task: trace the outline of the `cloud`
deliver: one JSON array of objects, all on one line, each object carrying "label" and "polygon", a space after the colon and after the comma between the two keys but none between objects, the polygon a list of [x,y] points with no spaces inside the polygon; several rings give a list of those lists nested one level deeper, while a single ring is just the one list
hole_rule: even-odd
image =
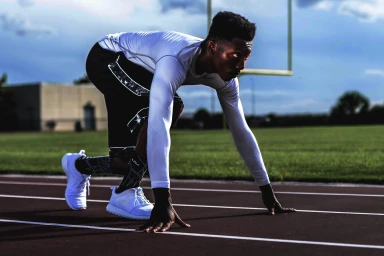
[{"label": "cloud", "polygon": [[158,0],[145,0],[135,1],[131,3],[125,0],[111,0],[107,1],[93,0],[80,0],[82,1],[74,0],[57,1],[47,0],[28,0],[33,2],[33,4],[38,7],[53,8],[52,11],[55,9],[59,10],[68,9],[73,11],[77,10],[94,15],[94,16],[106,18],[116,20],[123,20],[127,18],[131,14],[135,11],[139,9],[151,9],[158,8],[159,5]]},{"label": "cloud", "polygon": [[375,100],[371,101],[371,107],[378,106],[383,106],[384,104],[384,99],[378,99],[380,100]]},{"label": "cloud", "polygon": [[[258,101],[256,101],[255,111],[257,115],[262,115],[270,113],[288,114],[299,113],[303,114],[304,113],[325,113],[329,111],[329,103],[318,100],[311,97],[305,97],[307,98],[293,99],[275,100],[271,100],[267,102],[262,103]],[[245,110],[250,108],[249,107],[250,102],[246,104],[244,101],[243,103]]]},{"label": "cloud", "polygon": [[319,102],[312,98],[309,98],[305,99],[293,101],[289,103],[281,105],[281,109],[286,110],[295,111],[293,110],[302,109],[307,107],[311,107],[315,105],[319,104]]},{"label": "cloud", "polygon": [[182,99],[196,99],[209,98],[213,95],[212,94],[211,90],[191,90],[187,92],[181,91],[178,92],[178,93]]},{"label": "cloud", "polygon": [[377,76],[383,76],[384,78],[384,70],[376,69],[368,69],[364,71],[364,76],[372,75]]},{"label": "cloud", "polygon": [[314,7],[315,9],[329,11],[327,10],[331,10],[335,4],[335,2],[334,2],[327,0],[329,1],[322,1],[317,3]]},{"label": "cloud", "polygon": [[319,3],[323,1],[324,0],[296,0],[296,3],[298,7],[303,8],[314,6]]},{"label": "cloud", "polygon": [[[257,17],[273,15],[275,17],[281,15],[280,12],[286,8],[286,4],[283,3],[279,0],[262,1],[248,0],[242,0],[240,5],[237,1],[229,0],[212,0],[212,15],[215,15],[217,12],[226,10],[241,14],[247,17],[251,15],[256,13]],[[190,14],[197,14],[206,15],[207,11],[207,0],[193,0],[195,1],[187,0],[156,0],[160,2],[161,13],[167,13],[173,11],[181,10],[185,13]],[[282,15],[286,15],[286,11],[282,11]],[[271,14],[272,10],[274,12]]]},{"label": "cloud", "polygon": [[240,89],[240,92],[241,96],[250,96],[252,95],[260,97],[269,97],[286,96],[299,95],[296,93],[294,93],[287,91],[280,90],[264,91],[249,89]]},{"label": "cloud", "polygon": [[[20,35],[25,34],[31,30],[42,30],[40,34],[49,34],[56,31],[62,35],[80,36],[85,40],[91,40],[90,38],[100,37],[104,34],[127,31],[152,30],[174,30],[198,36],[205,37],[205,32],[199,34],[199,31],[205,31],[206,25],[206,19],[202,18],[205,14],[199,15],[187,15],[184,10],[178,9],[169,14],[165,14],[161,12],[160,0],[142,0],[131,3],[125,0],[111,0],[107,1],[93,0],[84,0],[80,1],[76,0],[55,1],[49,0],[33,0],[33,6],[26,12],[25,8],[21,8],[16,0],[7,0],[12,8],[2,9],[0,4],[0,14],[12,12],[18,14],[24,14],[29,19],[16,17],[20,28],[23,20],[30,20],[28,29],[15,29],[15,23],[12,30],[9,25],[4,25],[9,30]],[[0,24],[1,29],[1,23],[10,23],[10,18],[8,14]],[[47,25],[37,27],[38,23]],[[71,40],[67,36],[64,40]],[[78,26],[72,24],[82,24]],[[36,24],[33,27],[31,23]]]},{"label": "cloud", "polygon": [[161,7],[161,11],[164,13],[168,12],[175,9],[180,9],[185,10],[190,13],[206,13],[207,7],[207,1],[205,0],[204,1],[200,0],[191,1],[187,0],[160,0]]},{"label": "cloud", "polygon": [[358,0],[341,0],[337,1],[329,0],[296,0],[297,6],[301,8],[313,7],[314,9],[330,11],[337,3],[338,5],[338,14],[343,15],[351,16],[357,18],[361,22],[375,22],[380,19],[384,19],[384,0],[364,0],[366,1]]},{"label": "cloud", "polygon": [[54,29],[44,25],[37,25],[33,24],[25,17],[19,16],[21,15],[4,14],[0,14],[0,27],[4,30],[12,32],[20,36],[25,36],[32,35],[36,36],[49,35],[55,34],[55,30]]},{"label": "cloud", "polygon": [[340,5],[338,10],[339,14],[344,15],[352,16],[358,18],[359,21],[364,22],[375,22],[380,19],[384,19],[384,0],[371,0],[363,1],[351,0],[343,1]]},{"label": "cloud", "polygon": [[[296,0],[297,6],[300,8],[306,8],[311,7],[315,9],[328,11],[332,9],[334,7],[335,3],[335,1],[331,0]],[[342,1],[344,0],[339,0]]]},{"label": "cloud", "polygon": [[[207,30],[206,0],[187,1],[185,0],[143,0],[137,1],[115,0],[104,1],[98,0],[62,0],[58,1],[48,0],[22,0],[34,5],[26,12],[25,8],[20,7],[18,0],[2,0],[9,2],[14,11],[27,14],[30,20],[37,24],[45,24],[56,29],[61,35],[68,34],[74,35],[75,34],[80,35],[84,38],[98,36],[102,34],[126,31],[151,30],[174,30],[205,38]],[[281,8],[281,4],[280,0],[268,1],[264,3],[257,3],[253,0],[244,0],[241,5],[230,0],[212,0],[213,15],[220,10],[229,10],[240,13],[246,17],[264,17],[268,15],[275,17],[279,15],[286,16],[285,9]],[[0,4],[0,13],[5,12],[9,12],[8,8],[2,10]],[[73,24],[81,24],[81,26],[73,26]],[[257,20],[249,19],[253,22],[257,22]],[[277,10],[272,13],[271,10]],[[248,6],[252,6],[251,10]]]},{"label": "cloud", "polygon": [[19,5],[23,7],[29,7],[33,5],[34,4],[32,0],[18,0]]}]

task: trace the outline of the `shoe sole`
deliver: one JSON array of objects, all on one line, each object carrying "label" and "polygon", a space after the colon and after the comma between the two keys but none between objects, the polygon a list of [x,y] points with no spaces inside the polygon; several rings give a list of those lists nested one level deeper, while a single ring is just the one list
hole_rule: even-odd
[{"label": "shoe sole", "polygon": [[108,204],[106,208],[107,212],[108,212],[114,215],[121,217],[137,220],[147,220],[150,218],[148,217],[138,216],[130,214],[110,204]]},{"label": "shoe sole", "polygon": [[[68,157],[72,155],[72,153],[66,153],[62,158],[61,165],[62,163],[62,168],[67,177],[67,186],[68,188],[68,170],[67,161]],[[67,204],[71,209],[76,211],[85,210],[86,208],[87,207],[75,208],[73,207],[68,203],[69,199],[68,200],[66,190],[65,192],[65,199]],[[67,190],[67,188],[65,189]]]}]

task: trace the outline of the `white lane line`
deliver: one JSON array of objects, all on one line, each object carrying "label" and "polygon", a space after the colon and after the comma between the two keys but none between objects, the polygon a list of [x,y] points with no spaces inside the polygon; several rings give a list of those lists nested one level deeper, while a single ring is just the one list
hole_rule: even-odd
[{"label": "white lane line", "polygon": [[[352,183],[346,183],[326,182],[328,183],[320,182],[304,182],[286,181],[282,182],[276,181],[277,182],[272,181],[272,185],[281,186],[279,185],[287,186],[302,186],[319,187],[342,187],[373,188],[379,188],[383,189],[384,185],[376,184]],[[215,180],[193,179],[181,179],[171,178],[171,183],[185,183],[202,184],[206,183],[211,184],[219,184],[223,185],[232,184],[241,184],[252,185],[254,186],[255,182],[250,180],[246,181],[246,180],[227,181],[223,180]],[[30,180],[37,179],[66,180],[66,175],[45,175],[11,174],[0,174],[0,178],[15,178],[32,179]],[[116,181],[121,181],[122,177],[110,176],[93,176],[91,180]],[[142,181],[146,181],[150,182],[149,178],[144,177]]]},{"label": "white lane line", "polygon": [[[6,181],[0,181],[0,184],[11,185],[24,185],[41,186],[58,186],[62,187],[68,185],[65,183],[55,183],[37,182],[26,182]],[[112,186],[110,185],[97,185],[99,184],[92,185],[94,184],[90,185],[93,187],[105,188],[109,188]]]},{"label": "white lane line", "polygon": [[[295,192],[279,191],[275,191],[275,194],[303,195],[331,196],[339,196],[362,197],[383,197],[384,199],[384,194],[361,194],[339,193],[328,193],[306,192]],[[173,188],[172,186],[171,190],[176,191],[186,191],[209,192],[216,192],[239,193],[261,193],[257,189],[255,186],[255,190],[236,190],[214,189],[190,188]],[[55,183],[33,182],[21,182],[9,181],[11,182],[4,181],[0,181],[0,184],[13,185],[24,185],[47,186],[67,186],[63,183]],[[110,188],[112,185],[103,185],[95,184],[91,187],[102,188]],[[151,189],[151,187],[145,187],[144,185],[143,189]]]},{"label": "white lane line", "polygon": [[[375,213],[355,212],[349,212],[333,211],[329,211],[309,210],[300,210],[296,209],[297,212],[308,213],[315,213],[334,214],[357,215],[377,216],[384,216],[384,213]],[[187,207],[193,207],[208,208],[227,209],[232,209],[251,210],[258,210],[265,211],[268,209],[264,208],[244,207],[221,206],[201,205],[178,204],[173,204],[174,206]]]},{"label": "white lane line", "polygon": [[[217,235],[197,233],[193,233],[175,232],[169,231],[164,233],[160,232],[156,234],[167,235],[190,236],[197,237],[206,238],[229,239],[251,241],[267,242],[284,243],[294,244],[327,246],[340,247],[362,248],[367,249],[379,249],[383,250],[384,246],[380,245],[357,244],[345,243],[335,243],[331,242],[311,241],[299,240],[281,239],[277,239],[257,237],[232,236],[222,235]],[[0,219],[0,222],[13,223],[33,225],[50,226],[60,227],[75,228],[85,229],[102,230],[114,231],[129,232],[143,232],[134,230],[136,229],[117,228],[97,226],[76,225],[68,224],[55,223],[43,222],[37,222],[16,220],[4,219]]]},{"label": "white lane line", "polygon": [[[268,209],[264,208],[247,207],[227,206],[202,205],[182,204],[173,204],[174,206],[185,207],[205,208],[226,209],[252,210],[266,211]],[[353,212],[331,211],[308,210],[297,210],[297,212],[308,213],[313,213],[334,214],[355,215],[378,216],[384,216],[384,213],[377,213],[357,212]],[[52,197],[27,196],[21,195],[12,195],[0,194],[0,198],[10,198],[27,199],[50,200],[57,200],[62,201],[66,200],[64,198]],[[106,200],[88,199],[87,198],[87,202],[107,203],[110,201]]]}]

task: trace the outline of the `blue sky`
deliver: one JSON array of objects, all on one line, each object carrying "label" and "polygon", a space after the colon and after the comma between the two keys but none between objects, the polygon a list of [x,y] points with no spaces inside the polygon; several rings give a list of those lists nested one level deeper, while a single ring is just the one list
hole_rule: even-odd
[{"label": "blue sky", "polygon": [[[384,0],[293,0],[293,77],[245,76],[241,78],[241,96],[246,114],[264,114],[272,112],[280,114],[293,113],[326,113],[336,102],[338,97],[346,91],[356,90],[362,93],[370,99],[371,105],[384,103],[384,32]],[[1,0],[0,11],[0,38],[2,47],[0,53],[0,73],[7,73],[10,84],[27,83],[41,81],[48,82],[69,83],[85,74],[84,62],[90,47],[100,38],[106,34],[125,31],[154,30],[174,30],[205,38],[207,30],[206,0],[143,0],[139,1],[125,0]],[[244,0],[240,2],[229,0],[212,0],[213,14],[221,10],[229,10],[242,14],[257,25],[258,29],[253,48],[253,54],[246,67],[255,68],[287,69],[287,5],[285,0]],[[193,112],[201,106],[210,110],[212,90],[202,86],[190,86],[179,89],[179,93],[186,104],[186,112]],[[215,111],[221,110],[216,99]]]}]

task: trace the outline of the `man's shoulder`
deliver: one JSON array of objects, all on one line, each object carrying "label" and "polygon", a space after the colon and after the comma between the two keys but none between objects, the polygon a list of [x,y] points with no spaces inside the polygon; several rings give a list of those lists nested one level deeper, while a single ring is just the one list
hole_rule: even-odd
[{"label": "man's shoulder", "polygon": [[139,31],[137,32],[131,32],[119,33],[120,40],[132,44],[144,46],[145,45],[157,51],[161,49],[161,52],[168,50],[170,55],[177,55],[182,51],[186,48],[195,46],[200,44],[203,39],[187,34],[181,32],[171,31]]},{"label": "man's shoulder", "polygon": [[164,31],[162,32],[168,35],[173,35],[178,36],[182,38],[185,38],[187,40],[200,41],[204,40],[203,39],[192,35],[181,32],[171,31]]},{"label": "man's shoulder", "polygon": [[239,81],[238,77],[236,77],[230,80],[225,82],[227,86],[238,87],[239,85]]},{"label": "man's shoulder", "polygon": [[203,41],[203,39],[196,37],[192,35],[180,32],[172,31],[159,31],[161,32],[156,32],[160,34],[159,38],[168,42],[169,44],[176,45],[180,48],[187,47],[191,45],[194,45]]},{"label": "man's shoulder", "polygon": [[172,42],[177,41],[189,41],[198,42],[204,40],[202,39],[192,35],[180,32],[175,31],[161,30],[163,31],[158,30],[160,31],[143,31],[129,32],[117,33],[115,34],[120,35],[132,37],[141,37],[146,38],[150,37],[152,38],[156,38],[159,40],[164,40]]}]

